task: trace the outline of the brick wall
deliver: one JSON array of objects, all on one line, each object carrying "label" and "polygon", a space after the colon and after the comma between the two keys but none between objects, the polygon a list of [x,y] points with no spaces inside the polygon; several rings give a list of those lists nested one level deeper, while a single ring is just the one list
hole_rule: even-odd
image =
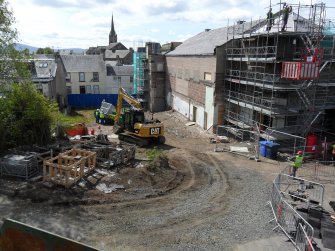
[{"label": "brick wall", "polygon": [[205,104],[206,88],[204,84],[200,82],[201,83],[195,82],[191,80],[190,82],[189,80],[188,86],[189,94],[189,98],[190,98],[195,101],[204,105]]},{"label": "brick wall", "polygon": [[181,94],[187,97],[196,102],[204,105],[205,103],[206,88],[203,81],[205,72],[211,73],[212,79],[211,83],[215,83],[216,73],[216,56],[214,55],[212,56],[189,56],[175,57],[167,56],[166,59],[167,86],[167,89],[171,88],[172,92]]}]

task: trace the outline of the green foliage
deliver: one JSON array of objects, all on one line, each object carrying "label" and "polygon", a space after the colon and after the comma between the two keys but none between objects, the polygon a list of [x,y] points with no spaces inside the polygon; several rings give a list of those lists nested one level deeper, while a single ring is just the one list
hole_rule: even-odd
[{"label": "green foliage", "polygon": [[[58,107],[57,107],[52,110],[52,114],[53,120],[54,122],[60,124],[65,127],[72,124],[81,123],[90,123],[95,121],[94,117],[90,114],[93,114],[94,110],[90,110],[80,111],[79,113],[75,112],[70,113],[72,114],[67,115],[63,114],[64,113],[59,112]],[[91,115],[92,116],[87,116],[87,114]]]},{"label": "green foliage", "polygon": [[20,145],[45,144],[51,139],[51,132],[50,130],[52,121],[52,117],[51,113],[52,109],[55,109],[42,94],[38,92],[33,84],[29,83],[22,83],[20,84],[13,84],[10,89],[6,93],[6,97],[0,99],[0,104],[2,108],[0,114],[0,129],[1,133],[0,144],[0,150]]},{"label": "green foliage", "polygon": [[54,54],[54,50],[49,47],[44,47],[46,48],[38,48],[38,51],[37,49],[36,54]]},{"label": "green foliage", "polygon": [[147,159],[148,157],[149,161],[152,161],[157,158],[161,155],[163,151],[159,149],[158,150],[156,146],[152,149],[148,150],[146,154],[147,154]]},{"label": "green foliage", "polygon": [[0,93],[0,151],[20,145],[43,144],[49,142],[51,135],[50,128],[52,120],[51,111],[53,109],[48,101],[42,94],[38,92],[33,84],[26,81],[31,79],[31,75],[30,64],[28,60],[30,56],[28,51],[19,52],[15,48],[15,43],[17,40],[17,31],[12,27],[15,21],[12,12],[9,10],[7,1],[0,0]]},{"label": "green foliage", "polygon": [[153,172],[157,172],[159,171],[161,167],[165,167],[167,162],[167,158],[163,152],[164,151],[156,148],[158,147],[154,147],[154,148],[147,151],[147,157],[149,160],[149,164],[147,168],[149,171]]},{"label": "green foliage", "polygon": [[0,0],[0,59],[0,85],[9,84],[16,82],[22,81],[22,80],[30,77],[30,69],[26,59],[30,58],[29,57],[29,52],[28,54],[24,51],[20,52],[15,49],[15,43],[18,39],[16,30],[13,26],[15,19],[11,11],[8,7],[8,2],[4,0]]}]

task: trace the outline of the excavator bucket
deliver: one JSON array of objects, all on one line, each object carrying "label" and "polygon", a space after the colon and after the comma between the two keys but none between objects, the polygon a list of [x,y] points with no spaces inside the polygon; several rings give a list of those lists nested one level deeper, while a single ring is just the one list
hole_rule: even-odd
[{"label": "excavator bucket", "polygon": [[65,251],[69,250],[74,251],[97,251],[98,249],[83,244],[40,229],[15,221],[11,219],[6,219],[3,224],[0,230],[0,251],[29,251],[33,250],[38,251]]}]

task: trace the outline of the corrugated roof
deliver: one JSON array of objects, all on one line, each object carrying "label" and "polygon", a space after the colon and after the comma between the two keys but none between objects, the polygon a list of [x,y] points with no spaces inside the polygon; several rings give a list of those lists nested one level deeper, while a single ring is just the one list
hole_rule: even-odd
[{"label": "corrugated roof", "polygon": [[103,60],[103,56],[101,55],[61,55],[61,58],[64,64],[65,68],[67,72],[103,72],[105,68],[105,64]]},{"label": "corrugated roof", "polygon": [[237,35],[247,31],[258,24],[260,21],[256,21],[252,22],[246,22],[241,24],[237,24],[233,26],[225,27],[206,31],[206,30],[188,39],[180,45],[174,50],[166,54],[167,56],[188,55],[213,55],[216,47],[224,44],[233,38],[233,36],[237,36]]}]

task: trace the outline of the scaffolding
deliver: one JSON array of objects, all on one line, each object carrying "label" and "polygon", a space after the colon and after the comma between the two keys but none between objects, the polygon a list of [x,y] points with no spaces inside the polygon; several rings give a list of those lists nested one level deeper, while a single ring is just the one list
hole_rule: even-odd
[{"label": "scaffolding", "polygon": [[134,82],[134,94],[138,100],[139,100],[143,103],[147,102],[146,101],[147,91],[147,80],[148,82],[147,75],[147,70],[148,68],[146,56],[146,51],[145,47],[138,47],[136,52],[134,52]]},{"label": "scaffolding", "polygon": [[283,27],[285,22],[284,13],[287,9],[284,3],[279,4],[268,8],[280,7],[278,11],[273,15],[271,20],[264,19],[248,22],[240,21],[234,25],[228,26],[227,41],[224,46],[225,59],[224,63],[225,71],[223,83],[224,110],[223,114],[224,120],[227,125],[237,126],[243,129],[255,130],[255,124],[260,129],[260,138],[269,139],[276,139],[272,132],[275,131],[304,137],[313,132],[327,130],[328,111],[335,110],[335,77],[333,64],[334,60],[334,48],[335,40],[333,23],[326,19],[326,7],[324,3],[310,5],[292,4],[289,17],[285,29]]}]

